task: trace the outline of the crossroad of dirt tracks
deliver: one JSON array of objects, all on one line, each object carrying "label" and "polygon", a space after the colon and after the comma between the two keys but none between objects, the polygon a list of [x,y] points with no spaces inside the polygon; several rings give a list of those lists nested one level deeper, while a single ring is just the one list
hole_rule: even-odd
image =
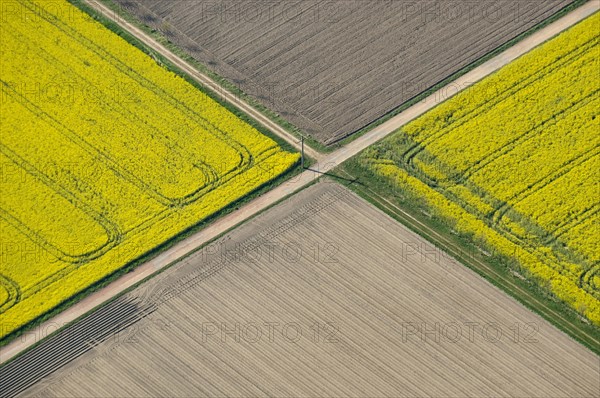
[{"label": "crossroad of dirt tracks", "polygon": [[[203,245],[293,193],[308,185],[325,173],[396,130],[401,126],[432,108],[437,104],[497,70],[528,51],[599,10],[600,1],[591,1],[574,10],[558,20],[538,31],[459,78],[375,129],[328,155],[321,154],[308,147],[306,153],[318,161],[314,166],[245,205],[178,243],[100,290],[94,293],[0,349],[0,363],[4,363],[38,342],[49,334],[66,325],[101,305],[160,270],[188,255]],[[148,35],[128,22],[117,16],[112,11],[96,0],[86,0],[89,5],[131,33],[147,45],[160,53],[199,82],[219,92],[224,98],[240,108],[275,133],[298,148],[297,139],[236,96],[223,91],[217,84],[172,53]]]}]

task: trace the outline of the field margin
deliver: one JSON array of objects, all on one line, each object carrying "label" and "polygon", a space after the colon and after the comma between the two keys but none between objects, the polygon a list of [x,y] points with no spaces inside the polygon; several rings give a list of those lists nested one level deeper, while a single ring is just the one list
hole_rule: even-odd
[{"label": "field margin", "polygon": [[[413,97],[400,105],[396,108],[358,130],[330,144],[331,149],[335,149],[341,147],[374,129],[400,113],[411,106],[421,101],[442,88],[446,86],[465,74],[529,36],[589,1],[595,0],[576,0],[571,3],[533,27],[510,40],[471,63]],[[106,2],[111,0],[102,0]],[[445,102],[445,99],[439,103]]]},{"label": "field margin", "polygon": [[[383,125],[380,131],[372,131],[321,160],[321,165],[317,165],[317,170],[310,169],[297,174],[298,178],[293,178],[278,186],[273,190],[278,192],[266,192],[263,201],[264,205],[263,209],[283,200],[295,191],[300,190],[305,186],[312,184],[318,175],[326,174],[336,166],[356,155],[371,144],[395,132],[399,128],[394,126],[402,125],[428,110],[423,101],[423,106],[419,103],[389,121],[387,126]],[[506,53],[512,52],[517,57],[529,51],[529,46],[536,46],[553,37],[579,21],[583,18],[580,14],[589,12],[590,8],[597,10],[597,6],[592,6],[574,10],[571,16],[566,15],[563,21],[557,21],[556,26],[544,32],[538,32],[540,37],[532,38],[529,43],[517,44],[514,49],[507,49]],[[488,76],[511,60],[498,56],[502,59],[495,60],[493,66],[481,67],[471,72],[474,75]],[[217,220],[205,228],[219,229],[218,224],[228,224],[232,226],[241,224],[252,216],[236,216],[239,212],[231,211],[230,218],[239,220],[232,224],[224,217]],[[108,301],[120,296],[121,290],[99,304],[89,308],[80,314],[88,313],[98,308]],[[23,340],[25,346],[12,355],[16,358],[37,342],[27,343]],[[247,208],[251,205],[258,207],[257,213],[261,211],[261,197],[256,197],[253,202],[243,206]],[[164,265],[156,265],[161,269],[172,264],[170,262]],[[212,237],[197,245],[198,248],[213,238]],[[175,260],[186,257],[186,253]],[[74,318],[63,324],[70,324]],[[197,248],[195,247],[189,250],[191,251]],[[152,272],[153,276],[157,271]]]},{"label": "field margin", "polygon": [[[317,183],[322,182],[321,177],[305,185],[297,191],[289,194],[272,203],[268,206],[244,220],[234,225],[186,253],[185,255],[170,262],[165,266],[155,271],[151,274],[138,281],[107,300],[90,309],[76,318],[58,327],[55,331],[44,336],[28,347],[4,362],[0,362],[0,370],[5,366],[12,362],[24,354],[34,349],[43,342],[52,337],[60,333],[101,308],[106,306],[111,303],[137,288],[151,279],[161,274],[175,265],[197,252],[204,249],[242,225],[247,223],[281,203],[297,193],[302,191]],[[129,263],[131,264],[118,270],[110,276],[98,282],[93,291],[89,291],[88,295],[104,287],[125,274],[131,272],[138,264]],[[157,252],[145,259],[140,259],[141,262],[145,262],[161,253]],[[163,249],[165,250],[180,241],[173,239],[168,246]],[[188,229],[189,235],[196,232],[193,228]],[[47,313],[43,317],[52,318]],[[39,323],[49,319],[41,320],[41,316]],[[84,299],[87,294],[78,300]],[[255,192],[258,197],[259,192]],[[84,291],[79,294],[83,295]],[[38,325],[31,325],[34,327]],[[62,312],[57,310],[58,313]]]},{"label": "field margin", "polygon": [[[575,0],[557,12],[531,28],[515,37],[435,84],[406,101],[387,113],[358,130],[352,132],[328,145],[323,144],[309,135],[305,134],[297,127],[243,91],[234,84],[191,56],[184,50],[169,40],[163,33],[148,26],[112,0],[97,0],[115,13],[116,17],[121,18],[144,32],[186,62],[211,79],[229,93],[238,97],[283,129],[298,139],[304,136],[305,144],[317,151],[326,154],[331,153],[374,129],[402,112],[406,109],[419,102],[495,56],[516,44],[522,40],[584,4],[593,0]],[[86,1],[84,0],[68,0],[72,1]]]},{"label": "field margin", "polygon": [[516,273],[519,269],[516,260],[494,254],[494,250],[475,241],[468,235],[454,232],[451,221],[435,215],[436,211],[422,200],[404,190],[396,196],[399,188],[394,186],[385,178],[377,175],[358,163],[357,158],[360,154],[333,170],[334,172],[355,179],[359,183],[346,185],[354,192],[437,247],[456,258],[461,264],[469,268],[498,288],[596,354],[600,356],[600,328],[592,324],[574,309],[530,278],[522,279]]},{"label": "field margin", "polygon": [[[116,17],[121,19],[141,30],[166,48],[181,59],[189,64],[199,72],[206,75],[215,83],[219,85],[222,89],[239,98],[281,128],[299,140],[304,137],[306,145],[310,147],[315,151],[327,154],[333,152],[336,148],[322,144],[312,137],[302,132],[302,130],[294,125],[250,95],[246,93],[233,83],[212,70],[208,67],[191,56],[187,52],[177,45],[171,42],[163,33],[152,28],[146,25],[122,7],[111,0],[96,0],[112,11]],[[86,2],[86,0],[67,0],[70,1]]]},{"label": "field margin", "polygon": [[[168,240],[141,255],[136,259],[65,300],[48,312],[38,317],[0,339],[0,347],[5,346],[37,326],[77,303],[96,291],[101,289],[120,277],[130,272],[139,265],[145,263],[164,251],[220,218],[230,213],[259,196],[302,172],[299,167],[299,159],[290,169],[275,178],[260,185],[243,197],[231,203],[222,209],[181,232]],[[132,35],[107,18],[98,13],[83,0],[66,0],[71,4],[78,8],[111,31],[155,60],[159,65],[184,79],[195,88],[205,94],[232,113],[237,117],[277,143],[283,150],[293,153],[299,152],[292,145],[279,136],[273,133],[261,124],[238,108],[221,98],[213,91],[203,86],[165,58],[159,53],[152,50]],[[305,156],[305,167],[312,165],[316,160]],[[113,301],[113,297],[107,303]]]}]

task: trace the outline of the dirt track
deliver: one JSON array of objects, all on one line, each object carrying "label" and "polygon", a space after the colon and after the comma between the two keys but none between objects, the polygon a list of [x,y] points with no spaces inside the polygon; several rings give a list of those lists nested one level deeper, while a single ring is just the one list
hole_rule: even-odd
[{"label": "dirt track", "polygon": [[[55,317],[35,328],[21,338],[0,349],[0,364],[8,360],[47,336],[48,331],[54,331],[104,303],[157,271],[182,258],[226,231],[241,223],[282,199],[317,179],[321,175],[311,170],[305,172],[252,201],[238,210],[218,220],[204,229],[191,236],[102,289],[94,293]],[[423,101],[413,106],[372,131],[331,154],[323,157],[315,167],[321,173],[329,171],[339,164],[353,156],[373,143],[388,135],[407,122],[429,110],[440,100],[464,88],[497,70],[519,56],[598,10],[600,3],[593,0],[530,36],[516,45],[476,68],[447,87],[443,88]],[[174,60],[177,65],[183,68],[192,68],[184,62],[178,59],[162,47],[158,47],[152,39],[122,20],[115,21],[136,34],[140,34],[141,39]],[[90,4],[111,18],[112,13],[94,0],[88,0]],[[197,78],[197,72],[193,76]]]}]

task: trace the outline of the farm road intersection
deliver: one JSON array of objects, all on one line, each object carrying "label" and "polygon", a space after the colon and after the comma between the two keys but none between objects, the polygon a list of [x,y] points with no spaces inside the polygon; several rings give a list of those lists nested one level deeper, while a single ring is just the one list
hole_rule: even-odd
[{"label": "farm road intersection", "polygon": [[[600,2],[590,1],[529,36],[510,48],[487,61],[371,131],[329,154],[325,155],[305,145],[305,153],[317,161],[312,170],[306,170],[275,188],[178,243],[100,290],[94,293],[0,349],[0,363],[4,363],[48,336],[48,332],[68,324],[105,303],[164,268],[180,260],[212,240],[311,183],[332,169],[393,132],[406,123],[433,108],[440,100],[461,91],[547,40],[597,11],[600,7]],[[299,149],[299,143],[297,139],[256,110],[234,95],[223,91],[218,84],[182,60],[148,35],[128,22],[114,15],[112,11],[96,0],[85,0],[89,5],[117,24],[131,33],[145,44],[164,56],[200,83],[223,94],[223,97],[295,147]]]}]

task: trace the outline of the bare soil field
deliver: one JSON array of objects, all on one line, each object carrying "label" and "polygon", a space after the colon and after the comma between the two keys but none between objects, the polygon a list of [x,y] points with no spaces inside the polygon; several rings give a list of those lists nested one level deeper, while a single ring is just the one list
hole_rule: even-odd
[{"label": "bare soil field", "polygon": [[281,115],[287,120],[323,143],[331,144],[355,132],[408,100],[552,15],[572,1],[566,0],[540,1],[511,0],[479,2],[471,1],[434,1],[418,2],[363,0],[243,2],[235,0],[214,1],[184,0],[113,0],[150,27],[159,31],[193,57],[235,84],[252,97]]},{"label": "bare soil field", "polygon": [[[18,378],[44,367],[49,375],[24,392],[22,396],[292,396],[296,397],[357,396],[534,396],[538,397],[599,396],[600,362],[597,356],[433,246],[340,185],[325,180],[310,187],[215,241],[103,309],[118,315],[89,318],[77,324],[80,329],[60,346],[63,354],[41,349],[39,358],[33,362],[36,348],[3,368],[3,382],[14,383]],[[72,360],[65,364],[55,360],[61,354]],[[97,337],[81,327],[99,331]],[[112,329],[98,319],[114,323]]]}]

